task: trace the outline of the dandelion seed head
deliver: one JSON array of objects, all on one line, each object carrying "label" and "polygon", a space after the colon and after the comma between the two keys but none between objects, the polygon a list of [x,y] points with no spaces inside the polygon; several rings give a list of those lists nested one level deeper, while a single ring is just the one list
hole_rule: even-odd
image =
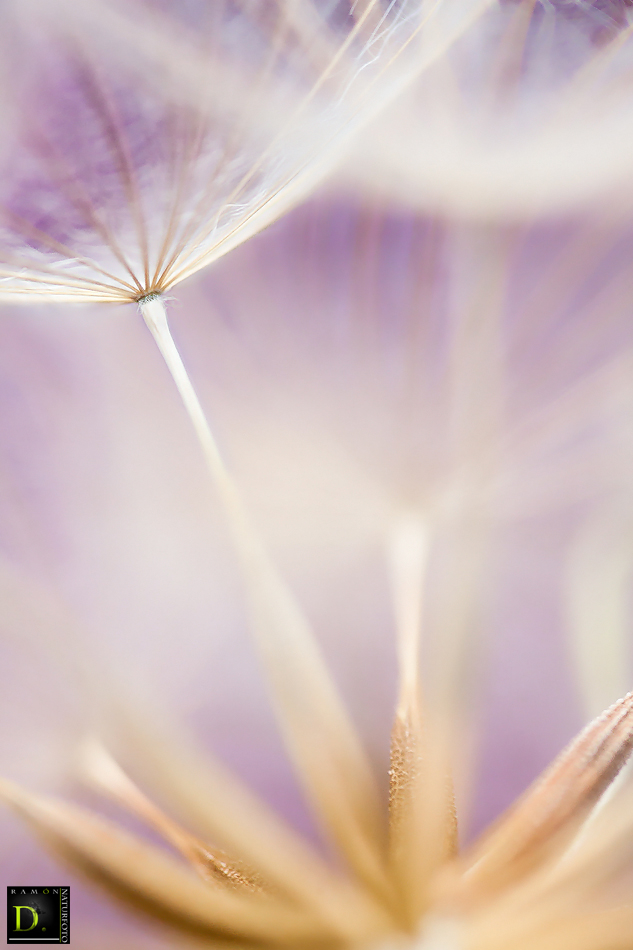
[{"label": "dandelion seed head", "polygon": [[202,3],[187,10],[140,3],[78,5],[60,0],[55,7],[30,0],[28,6],[9,8],[7,29],[13,39],[4,54],[17,98],[7,105],[14,116],[3,168],[1,239],[2,293],[24,299],[48,295],[50,299],[125,302],[172,286],[248,238],[298,201],[331,166],[351,132],[412,69],[417,48],[409,45],[433,15],[420,0],[352,8],[342,2],[326,8],[309,0],[294,4],[218,4],[213,11]]},{"label": "dandelion seed head", "polygon": [[492,5],[441,61],[419,79],[359,142],[347,180],[360,178],[391,198],[426,211],[493,219],[525,220],[599,206],[616,217],[630,208],[630,161],[632,120],[630,102],[631,21],[629,4],[511,2]]}]

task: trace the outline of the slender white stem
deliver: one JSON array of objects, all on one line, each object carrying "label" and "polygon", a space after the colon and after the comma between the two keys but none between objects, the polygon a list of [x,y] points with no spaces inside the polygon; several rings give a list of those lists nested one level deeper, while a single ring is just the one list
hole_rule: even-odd
[{"label": "slender white stem", "polygon": [[[239,492],[225,464],[209,424],[170,331],[164,302],[160,296],[149,296],[140,302],[140,309],[177,387],[183,403],[195,430],[208,469],[223,506],[234,546],[245,568],[247,581],[253,581],[252,571],[259,573],[263,568],[284,591],[285,598],[291,596],[269,558],[246,510]],[[251,586],[250,594],[256,593]]]},{"label": "slender white stem", "polygon": [[169,369],[197,435],[206,463],[217,489],[222,493],[225,501],[230,499],[232,507],[239,502],[229,474],[198,398],[170,332],[165,308],[162,298],[158,296],[149,296],[140,302],[141,312]]},{"label": "slender white stem", "polygon": [[423,613],[424,586],[431,541],[428,524],[418,513],[408,512],[399,516],[392,529],[389,547],[397,636],[400,683],[399,705],[402,712],[416,699],[418,687],[420,641]]},{"label": "slender white stem", "polygon": [[172,375],[197,434],[207,465],[223,506],[234,547],[240,559],[251,610],[255,638],[267,671],[280,722],[288,747],[308,794],[324,824],[360,875],[378,890],[384,889],[381,855],[381,826],[379,801],[371,770],[355,730],[340,700],[303,613],[277,570],[250,519],[236,487],[222,459],[213,435],[170,333],[163,301],[159,296],[150,296],[140,302],[141,311]]}]

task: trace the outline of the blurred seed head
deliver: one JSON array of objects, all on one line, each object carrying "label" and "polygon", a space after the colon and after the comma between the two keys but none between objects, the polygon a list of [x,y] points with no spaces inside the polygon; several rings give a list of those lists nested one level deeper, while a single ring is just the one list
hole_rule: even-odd
[{"label": "blurred seed head", "polygon": [[614,218],[630,213],[633,124],[630,69],[632,52],[630,5],[624,0],[609,3],[524,0],[494,3],[435,66],[423,75],[361,140],[348,171],[348,181],[363,180],[405,206],[456,216],[513,220],[555,215],[598,206]]},{"label": "blurred seed head", "polygon": [[474,16],[482,3],[462,0],[460,16],[445,17],[444,6],[420,0],[346,2],[202,3],[185,6],[145,2],[30,0],[6,5],[1,67],[6,78],[3,108],[7,117],[0,197],[0,293],[5,297],[124,302],[168,289],[263,228],[300,199],[333,164],[354,129],[395,95],[408,79],[441,53]]}]

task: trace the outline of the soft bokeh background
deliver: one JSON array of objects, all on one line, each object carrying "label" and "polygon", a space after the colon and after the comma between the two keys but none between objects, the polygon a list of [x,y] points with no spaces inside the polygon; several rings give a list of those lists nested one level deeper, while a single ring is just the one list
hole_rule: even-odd
[{"label": "soft bokeh background", "polygon": [[[396,685],[393,626],[385,548],[390,519],[401,506],[421,505],[437,519],[438,549],[429,575],[428,642],[440,644],[454,603],[466,603],[469,691],[465,710],[476,741],[466,836],[474,834],[524,789],[601,702],[613,701],[630,668],[627,650],[632,386],[628,309],[630,239],[618,232],[596,232],[588,219],[534,227],[456,226],[326,192],[179,290],[169,304],[174,335],[257,523],[315,627],[325,655],[385,784],[390,724]],[[2,692],[0,696],[2,773],[36,789],[60,791],[96,803],[73,779],[73,753],[89,719],[90,669],[102,688],[115,667],[136,693],[185,723],[201,741],[306,835],[316,836],[282,748],[248,634],[237,571],[188,421],[141,318],[132,307],[3,307],[0,329],[0,499]],[[65,870],[56,870],[15,818],[2,814],[1,856],[5,883],[71,880]],[[73,882],[74,929],[82,920],[118,928],[120,916]],[[486,544],[460,555],[471,524],[485,525]],[[142,926],[136,941],[159,939]]]}]

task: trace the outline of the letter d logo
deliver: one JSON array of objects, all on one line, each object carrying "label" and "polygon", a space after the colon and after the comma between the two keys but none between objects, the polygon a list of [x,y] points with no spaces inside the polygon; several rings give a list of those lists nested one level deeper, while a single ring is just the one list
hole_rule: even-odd
[{"label": "letter d logo", "polygon": [[[35,928],[38,922],[38,914],[31,906],[15,906],[16,920],[16,924],[15,931],[27,932]],[[30,927],[21,927],[21,911],[24,910],[29,911],[32,916],[32,921]]]}]

